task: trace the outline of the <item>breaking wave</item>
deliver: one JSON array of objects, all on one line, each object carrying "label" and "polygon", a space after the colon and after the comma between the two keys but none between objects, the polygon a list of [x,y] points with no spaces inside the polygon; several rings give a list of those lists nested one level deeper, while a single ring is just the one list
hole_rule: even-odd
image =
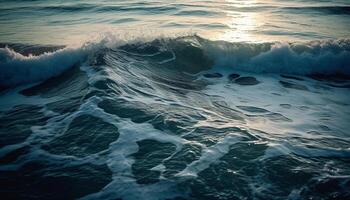
[{"label": "breaking wave", "polygon": [[212,41],[196,36],[189,36],[169,39],[165,38],[158,39],[148,42],[141,41],[119,44],[115,41],[113,45],[108,45],[104,42],[96,44],[83,45],[83,47],[77,48],[64,48],[50,52],[46,52],[39,55],[23,55],[9,47],[0,48],[0,85],[3,87],[11,87],[23,84],[39,82],[58,75],[75,65],[79,65],[87,60],[88,57],[103,54],[104,49],[114,50],[115,55],[122,51],[128,52],[127,56],[136,57],[139,59],[145,59],[145,62],[164,65],[176,70],[184,70],[193,73],[195,73],[212,68],[220,68],[225,67],[233,70],[250,72],[255,73],[278,73],[302,75],[318,74],[350,76],[350,39],[319,41],[314,41],[306,43],[232,43],[221,41]]}]

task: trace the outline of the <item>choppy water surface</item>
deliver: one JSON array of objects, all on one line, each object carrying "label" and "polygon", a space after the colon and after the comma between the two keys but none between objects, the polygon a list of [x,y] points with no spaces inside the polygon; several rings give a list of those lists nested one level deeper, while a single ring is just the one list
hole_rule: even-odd
[{"label": "choppy water surface", "polygon": [[118,1],[19,1],[0,1],[0,194],[6,199],[254,199],[350,199],[350,92],[350,70],[349,9],[348,1]]}]

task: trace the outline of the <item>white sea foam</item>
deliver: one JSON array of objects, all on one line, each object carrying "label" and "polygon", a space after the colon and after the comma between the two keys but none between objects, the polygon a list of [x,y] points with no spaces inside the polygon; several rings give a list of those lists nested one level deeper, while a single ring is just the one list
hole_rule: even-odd
[{"label": "white sea foam", "polygon": [[196,177],[198,173],[204,170],[210,166],[210,164],[214,164],[216,162],[230,150],[230,146],[233,145],[241,140],[242,138],[239,134],[235,134],[233,133],[226,136],[220,141],[214,145],[210,147],[203,149],[201,157],[197,160],[191,163],[183,170],[177,174],[177,176],[184,177]]},{"label": "white sea foam", "polygon": [[[114,115],[108,114],[96,105],[103,99],[93,96],[80,106],[79,110],[73,113],[64,115],[56,115],[52,116],[53,113],[47,110],[42,110],[42,112],[51,116],[46,125],[42,126],[35,126],[31,128],[33,133],[19,146],[9,146],[5,149],[1,149],[0,154],[5,154],[26,144],[33,144],[31,152],[23,157],[12,165],[1,166],[0,170],[15,170],[27,162],[35,160],[45,160],[48,162],[60,163],[71,166],[78,165],[82,163],[103,164],[107,164],[113,174],[112,177],[113,181],[100,191],[82,198],[83,199],[113,199],[118,198],[127,199],[141,199],[145,197],[149,199],[166,199],[187,195],[183,192],[179,192],[176,187],[176,183],[168,180],[161,180],[157,183],[149,185],[139,185],[133,177],[131,168],[134,160],[130,155],[138,151],[138,147],[137,142],[142,140],[149,139],[161,142],[173,143],[177,148],[173,155],[178,152],[187,141],[178,136],[170,135],[158,130],[154,129],[151,124],[136,124],[128,120],[124,120]],[[109,149],[103,153],[110,152],[106,159],[97,154],[82,158],[78,158],[74,156],[62,155],[54,155],[40,149],[40,145],[48,142],[61,135],[61,134],[76,117],[86,114],[97,117],[108,123],[118,127],[119,136],[118,140],[110,144]],[[162,164],[156,170],[164,170]]]}]

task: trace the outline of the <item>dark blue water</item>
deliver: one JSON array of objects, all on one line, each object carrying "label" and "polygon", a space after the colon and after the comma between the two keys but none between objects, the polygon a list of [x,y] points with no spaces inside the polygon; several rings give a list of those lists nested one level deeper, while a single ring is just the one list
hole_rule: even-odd
[{"label": "dark blue water", "polygon": [[0,1],[0,199],[252,199],[338,199],[343,200],[350,199],[350,78],[349,1],[344,1],[223,1],[88,1],[29,1],[18,0],[14,1]]}]

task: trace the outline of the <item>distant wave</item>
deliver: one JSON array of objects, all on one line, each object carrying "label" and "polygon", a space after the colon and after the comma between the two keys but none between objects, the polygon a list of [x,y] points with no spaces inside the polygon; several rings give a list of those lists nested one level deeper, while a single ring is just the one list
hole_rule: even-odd
[{"label": "distant wave", "polygon": [[[279,73],[304,75],[317,74],[350,76],[350,39],[319,41],[315,41],[307,43],[263,43],[259,44],[245,43],[232,43],[221,41],[212,41],[196,36],[188,36],[170,39],[162,38],[147,42],[142,41],[126,43],[122,45],[117,43],[103,47],[112,50],[112,53],[117,54],[122,51],[127,53],[119,56],[132,57],[143,60],[151,66],[155,66],[162,65],[166,67],[172,65],[172,69],[196,73],[213,67],[218,68],[224,67],[239,71],[244,71],[256,73]],[[85,61],[87,57],[92,55],[101,49],[100,44],[96,44],[75,49],[71,48],[60,49],[53,52],[45,53],[38,55],[29,55],[25,56],[19,53],[18,46],[16,51],[8,47],[0,48],[0,85],[3,87],[10,87],[28,83],[32,83],[42,81],[60,74],[71,67]]]},{"label": "distant wave", "polygon": [[275,6],[267,5],[258,5],[256,6],[239,6],[229,7],[228,9],[236,11],[244,11],[248,12],[259,11],[274,11],[272,12],[280,11],[284,13],[285,12],[294,12],[302,14],[309,13],[315,13],[315,12],[324,14],[337,15],[349,15],[350,13],[350,6],[345,5],[333,6],[283,6],[273,5]]},{"label": "distant wave", "polygon": [[304,13],[307,12],[320,12],[328,14],[344,15],[342,14],[349,15],[350,13],[350,6],[306,6],[304,7],[283,7],[284,10],[296,11]]},{"label": "distant wave", "polygon": [[36,11],[55,13],[55,14],[66,13],[86,12],[97,13],[111,12],[122,11],[135,11],[156,13],[161,12],[175,11],[177,10],[176,6],[169,6],[155,5],[144,3],[137,3],[131,6],[129,5],[104,5],[102,6],[98,4],[90,3],[79,3],[75,4],[63,4],[59,5],[31,6],[33,5],[27,6],[20,6],[5,8],[0,9],[4,12],[8,12],[16,10],[27,11],[38,10]]},{"label": "distant wave", "polygon": [[272,43],[256,44],[219,42],[210,44],[206,47],[209,55],[214,58],[217,66],[228,66],[238,70],[259,73],[285,73],[302,75],[319,74],[338,75],[340,74],[350,76],[350,39],[343,39],[339,40],[314,41],[307,43]]}]

